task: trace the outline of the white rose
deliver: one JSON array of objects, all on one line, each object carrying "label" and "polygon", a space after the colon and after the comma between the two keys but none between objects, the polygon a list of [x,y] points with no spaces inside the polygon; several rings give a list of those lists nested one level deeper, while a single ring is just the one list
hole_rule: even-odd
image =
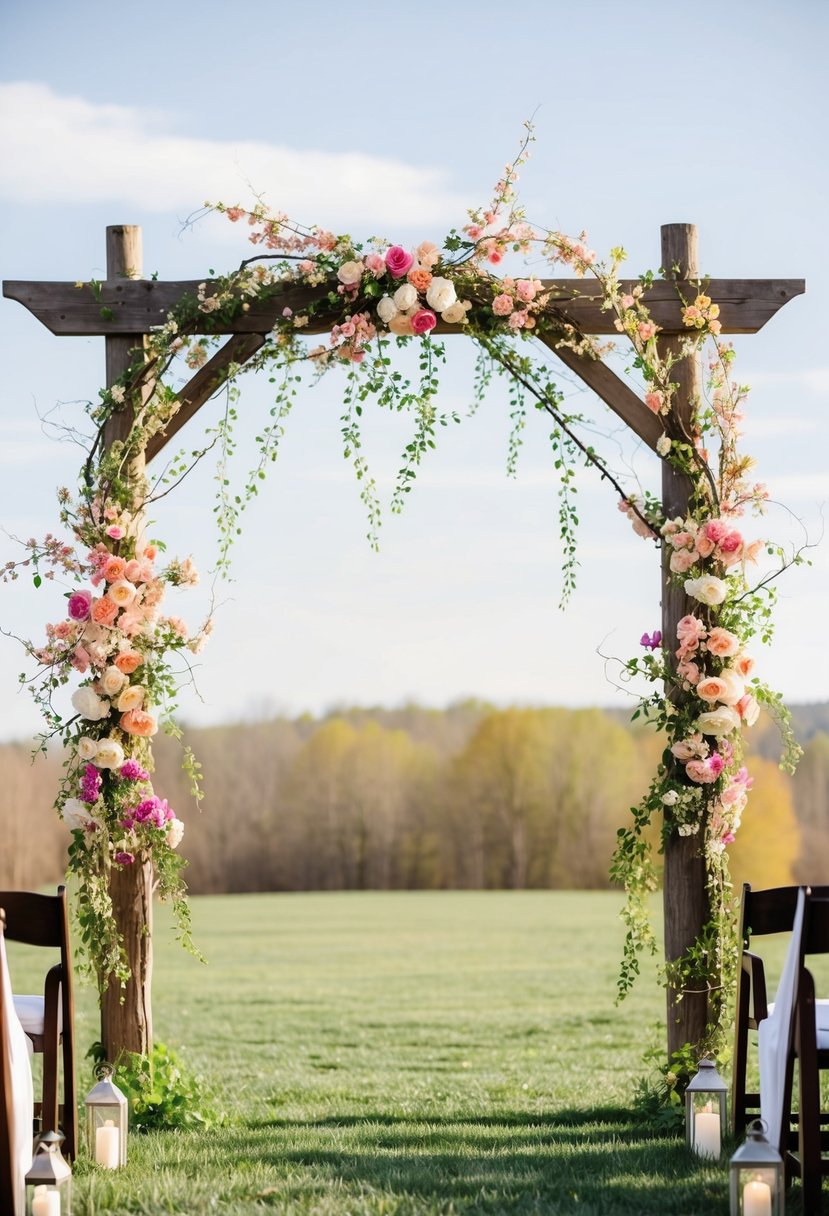
[{"label": "white rose", "polygon": [[457,297],[454,285],[450,280],[439,276],[433,278],[426,294],[427,303],[435,310],[442,313],[456,303]]},{"label": "white rose", "polygon": [[75,798],[69,798],[64,804],[61,811],[61,817],[71,830],[83,829],[89,825],[97,822],[90,813],[86,804]]},{"label": "white rose", "polygon": [[395,303],[389,296],[384,295],[378,303],[376,311],[380,319],[384,324],[388,324],[398,313],[398,309]]},{"label": "white rose", "polygon": [[697,729],[706,735],[720,737],[729,734],[740,727],[740,718],[735,709],[727,705],[722,705],[713,710],[700,714],[695,724]]},{"label": "white rose", "polygon": [[727,687],[718,699],[722,704],[731,706],[735,705],[745,694],[745,682],[734,669],[727,668],[720,673],[720,678]]},{"label": "white rose", "polygon": [[727,596],[728,584],[723,580],[711,575],[704,575],[699,578],[686,580],[684,586],[686,593],[698,601],[707,605],[712,606],[721,604]]},{"label": "white rose", "polygon": [[346,286],[353,286],[359,283],[362,277],[364,270],[364,262],[351,260],[342,264],[337,273],[337,277],[342,284]]},{"label": "white rose", "polygon": [[88,736],[83,736],[78,740],[77,751],[80,758],[85,761],[91,761],[95,756],[98,745],[96,740]]},{"label": "white rose", "polygon": [[468,302],[456,301],[441,312],[442,320],[450,324],[464,324],[467,320],[467,314],[469,310],[469,306]]},{"label": "white rose", "polygon": [[671,439],[667,435],[663,434],[658,438],[656,445],[656,451],[660,456],[665,457],[671,449],[672,443]]},{"label": "white rose", "polygon": [[121,712],[126,712],[135,709],[142,708],[146,691],[144,687],[139,685],[130,685],[120,693],[117,703],[117,709]]},{"label": "white rose", "polygon": [[116,740],[112,738],[105,738],[98,742],[97,750],[94,760],[95,765],[100,768],[119,769],[125,760],[125,754],[122,745]]},{"label": "white rose", "polygon": [[89,685],[84,685],[73,693],[71,700],[73,706],[83,718],[93,721],[97,721],[107,716],[110,711],[110,702],[99,697]]},{"label": "white rose", "polygon": [[394,292],[393,300],[398,309],[405,311],[412,309],[418,304],[418,295],[417,291],[413,285],[409,283],[405,283]]},{"label": "white rose", "polygon": [[675,790],[668,790],[662,795],[661,800],[664,806],[673,806],[677,804],[679,800],[679,793]]},{"label": "white rose", "polygon": [[170,848],[177,848],[184,834],[184,824],[179,818],[174,818],[168,821],[166,839]]},{"label": "white rose", "polygon": [[110,585],[107,591],[107,595],[110,600],[120,607],[125,607],[131,603],[135,598],[137,592],[135,587],[132,583],[125,579],[119,579]]},{"label": "white rose", "polygon": [[102,674],[100,682],[103,692],[108,696],[112,697],[122,689],[127,679],[127,677],[115,666],[108,666]]}]

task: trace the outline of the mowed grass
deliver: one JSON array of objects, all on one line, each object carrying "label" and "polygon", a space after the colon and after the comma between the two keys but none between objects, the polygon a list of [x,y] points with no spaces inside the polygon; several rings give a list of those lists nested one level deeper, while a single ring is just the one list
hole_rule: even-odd
[{"label": "mowed grass", "polygon": [[[705,1167],[687,1155],[684,1143],[644,1129],[630,1113],[635,1078],[642,1073],[641,1055],[665,1009],[649,967],[635,994],[617,1008],[615,982],[622,937],[617,893],[450,892],[302,894],[203,898],[193,900],[196,937],[210,964],[200,966],[172,942],[162,913],[156,930],[155,1034],[204,1076],[228,1118],[207,1132],[131,1135],[128,1168],[114,1175],[80,1160],[75,1170],[75,1215],[203,1213],[425,1214],[452,1213],[706,1214],[727,1213],[727,1161]],[[98,1035],[94,997],[88,989],[79,993],[79,1054]],[[92,1081],[79,1057],[81,1093]]]}]

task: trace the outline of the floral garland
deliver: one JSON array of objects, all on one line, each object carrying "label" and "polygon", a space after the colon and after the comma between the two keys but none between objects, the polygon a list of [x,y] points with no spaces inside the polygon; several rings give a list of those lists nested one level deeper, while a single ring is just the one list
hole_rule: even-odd
[{"label": "floral garland", "polygon": [[[72,864],[87,881],[91,949],[106,913],[106,870],[151,856],[169,889],[181,891],[176,849],[181,823],[151,789],[149,743],[156,724],[148,708],[176,694],[166,654],[202,646],[210,625],[189,641],[179,620],[159,615],[162,585],[194,581],[187,563],[173,563],[162,577],[153,573],[154,548],[139,540],[139,509],[153,500],[153,488],[129,478],[131,465],[180,408],[170,378],[183,360],[191,370],[205,365],[222,325],[252,309],[272,309],[263,346],[244,366],[227,368],[228,409],[195,459],[218,447],[220,574],[240,518],[277,451],[304,365],[318,375],[337,365],[346,371],[342,425],[344,454],[353,462],[374,543],[381,516],[377,492],[361,450],[360,420],[365,399],[414,415],[416,432],[407,447],[390,506],[399,511],[438,428],[457,418],[436,410],[443,347],[430,336],[439,321],[473,337],[479,348],[474,397],[480,401],[496,373],[508,380],[513,424],[508,465],[513,471],[529,404],[548,413],[560,490],[560,521],[564,552],[564,599],[575,582],[575,466],[583,461],[611,483],[638,534],[670,548],[670,571],[696,606],[680,623],[677,640],[644,634],[645,653],[624,666],[627,679],[643,676],[658,686],[637,709],[667,734],[668,744],[650,790],[620,835],[612,873],[628,891],[628,936],[619,984],[624,994],[638,971],[638,950],[653,943],[644,898],[656,883],[647,828],[658,816],[667,832],[699,836],[706,860],[713,918],[703,933],[717,944],[713,952],[703,942],[667,976],[680,989],[692,973],[715,993],[722,993],[731,927],[726,847],[735,836],[752,782],[742,762],[741,735],[765,703],[786,723],[779,698],[758,681],[747,647],[756,633],[769,637],[773,574],[751,589],[746,574],[765,542],[746,541],[734,522],[747,508],[762,510],[766,492],[746,479],[752,462],[736,452],[745,389],[730,379],[734,350],[719,341],[718,311],[700,283],[694,300],[684,302],[685,337],[666,350],[646,304],[650,273],[628,293],[620,284],[621,247],[600,264],[585,238],[533,228],[516,200],[515,183],[533,137],[530,125],[518,155],[502,174],[490,205],[469,212],[468,223],[438,246],[426,239],[411,249],[381,241],[364,244],[256,207],[205,205],[235,224],[245,220],[256,254],[227,276],[200,284],[148,338],[145,351],[89,412],[98,429],[84,472],[83,500],[72,525],[90,554],[80,563],[51,536],[26,559],[90,579],[101,595],[82,590],[70,596],[68,620],[52,627],[46,650],[29,649],[49,671],[38,695],[48,719],[70,748],[60,809],[73,830]],[[666,520],[655,498],[631,493],[578,430],[580,416],[568,414],[544,364],[527,353],[529,337],[594,358],[607,350],[579,331],[558,307],[555,293],[533,274],[492,275],[492,267],[530,255],[594,280],[645,382],[645,404],[664,424],[656,452],[691,481],[689,517]],[[267,367],[277,390],[270,420],[259,435],[259,459],[240,495],[227,489],[238,373]],[[713,343],[705,407],[685,432],[672,409],[676,365]],[[63,723],[51,710],[51,691],[76,669],[90,677],[72,699],[82,722]],[[114,413],[138,401],[127,438],[104,451],[104,429]],[[391,347],[418,343],[419,381],[414,383],[393,363]],[[192,466],[182,453],[160,479],[166,493]],[[114,969],[112,933],[100,972]],[[327,334],[323,343],[308,346],[311,332]],[[718,445],[713,468],[705,444]],[[70,521],[67,492],[63,492],[64,522]],[[788,736],[787,764],[798,751]]]}]

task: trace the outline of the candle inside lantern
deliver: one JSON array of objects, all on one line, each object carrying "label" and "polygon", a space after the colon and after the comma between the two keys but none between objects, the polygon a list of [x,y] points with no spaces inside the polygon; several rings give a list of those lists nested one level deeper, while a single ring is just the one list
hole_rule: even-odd
[{"label": "candle inside lantern", "polygon": [[743,1216],[771,1216],[772,1211],[770,1186],[764,1182],[755,1180],[747,1183],[743,1191]]},{"label": "candle inside lantern", "polygon": [[711,1112],[710,1108],[697,1113],[694,1122],[694,1149],[698,1156],[716,1158],[720,1156],[721,1148],[721,1130],[719,1113]]},{"label": "candle inside lantern", "polygon": [[37,1185],[34,1189],[31,1211],[31,1216],[60,1216],[60,1196],[57,1190],[48,1188],[44,1185]]},{"label": "candle inside lantern", "polygon": [[119,1131],[112,1120],[106,1120],[104,1124],[96,1129],[96,1144],[95,1157],[96,1163],[110,1169],[117,1169],[120,1164],[120,1154]]}]

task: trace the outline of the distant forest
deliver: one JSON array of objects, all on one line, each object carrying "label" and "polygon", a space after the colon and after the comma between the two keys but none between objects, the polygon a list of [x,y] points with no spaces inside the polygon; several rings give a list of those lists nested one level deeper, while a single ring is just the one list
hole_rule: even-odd
[{"label": "distant forest", "polygon": [[[607,888],[607,873],[616,831],[647,786],[662,745],[652,728],[630,723],[624,713],[596,709],[500,708],[469,700],[438,711],[413,705],[398,709],[344,709],[319,718],[303,716],[185,731],[185,736],[203,765],[205,797],[200,812],[189,797],[177,745],[162,737],[157,744],[155,784],[187,825],[181,850],[189,861],[188,882],[192,893],[356,889]],[[805,754],[794,779],[778,771],[778,735],[772,722],[763,719],[749,732],[754,790],[731,856],[735,881],[761,886],[797,881],[829,883],[829,702],[793,708],[797,733]],[[36,887],[61,880],[69,835],[52,808],[61,762],[57,753],[33,762],[26,744],[0,744],[0,888]]]}]

